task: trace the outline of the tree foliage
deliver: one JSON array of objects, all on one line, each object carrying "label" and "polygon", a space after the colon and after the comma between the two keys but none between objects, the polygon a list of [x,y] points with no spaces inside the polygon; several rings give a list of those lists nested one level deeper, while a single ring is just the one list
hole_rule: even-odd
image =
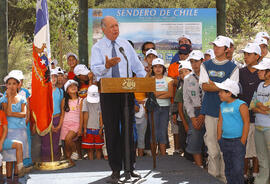
[{"label": "tree foliage", "polygon": [[[16,68],[30,72],[29,68],[32,58],[32,49],[31,45],[33,41],[33,37],[36,18],[36,0],[8,0],[8,22],[9,58],[9,70]],[[66,54],[68,52],[73,52],[78,53],[78,34],[77,30],[78,26],[79,7],[78,4],[79,0],[47,0],[48,4],[50,21],[50,29],[51,43],[52,57],[60,60],[60,58],[64,59],[66,58],[60,55],[60,45],[62,45],[62,54]],[[239,43],[244,37],[251,37],[261,30],[269,30],[270,24],[270,0],[226,0],[226,18],[227,22],[226,29],[227,35],[236,38],[241,38],[241,39],[236,39]],[[143,0],[88,0],[88,7],[91,8],[216,8],[216,0],[195,0],[191,1],[173,0],[151,0],[147,1]],[[62,39],[59,38],[61,31]]]},{"label": "tree foliage", "polygon": [[170,0],[166,1],[162,0],[152,0],[148,1],[140,0],[135,1],[133,0],[96,0],[95,3],[96,7],[101,8],[214,8],[215,6],[215,0],[206,0],[194,1]]},{"label": "tree foliage", "polygon": [[34,0],[26,0],[22,1],[14,0],[9,0],[8,3],[8,38],[9,46],[13,40],[16,36],[16,35],[20,34],[29,42],[33,40],[33,34],[35,23],[35,15],[35,7]]},{"label": "tree foliage", "polygon": [[227,24],[227,34],[234,37],[240,34],[244,35],[249,37],[254,35],[259,30],[253,29],[257,26],[260,26],[262,30],[267,30],[267,26],[269,26],[270,18],[269,19],[270,13],[270,1],[268,0],[231,0],[227,1],[227,10],[226,14]]},{"label": "tree foliage", "polygon": [[[77,33],[78,21],[78,15],[79,11],[78,6],[78,0],[70,0],[66,1],[58,0],[48,0],[48,6],[50,26],[50,36],[52,56],[53,58],[60,59],[60,48],[59,46],[61,41],[63,56],[68,52],[73,52],[77,53],[78,47],[78,37]],[[8,33],[9,47],[11,46],[13,41],[17,43],[18,39],[14,40],[18,36],[21,40],[21,38],[25,39],[25,43],[32,43],[34,38],[34,29],[36,21],[36,0],[8,0]],[[10,54],[14,55],[18,54],[14,48],[8,50]],[[60,30],[62,34],[62,38],[60,41],[59,38]],[[12,62],[15,60],[11,58]],[[30,46],[31,50],[33,48]],[[16,58],[19,56],[14,56]]]}]

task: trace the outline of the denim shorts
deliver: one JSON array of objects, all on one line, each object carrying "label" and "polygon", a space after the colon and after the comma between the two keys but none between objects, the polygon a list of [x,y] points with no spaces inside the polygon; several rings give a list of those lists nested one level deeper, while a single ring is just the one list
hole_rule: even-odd
[{"label": "denim shorts", "polygon": [[[168,106],[161,106],[155,110],[154,113],[154,120],[155,132],[156,142],[160,144],[167,144],[167,134],[168,130],[169,114],[170,107]],[[148,116],[150,120],[150,128],[151,126],[151,121],[152,123],[151,114],[148,115],[150,116]],[[152,134],[152,131],[151,132]],[[152,140],[151,141],[152,143]]]},{"label": "denim shorts", "polygon": [[[204,141],[203,137],[205,133],[205,128],[204,124],[203,127],[199,130],[195,129],[193,126],[190,118],[188,118],[188,121],[189,129],[187,133],[187,138],[186,142],[187,144],[186,151],[191,154],[200,154],[202,151],[203,141]],[[195,111],[195,116],[197,117],[199,115],[200,111],[201,110],[197,109]]]},{"label": "denim shorts", "polygon": [[6,138],[3,144],[3,148],[1,149],[6,150],[12,149],[12,147],[13,141],[9,139]]}]

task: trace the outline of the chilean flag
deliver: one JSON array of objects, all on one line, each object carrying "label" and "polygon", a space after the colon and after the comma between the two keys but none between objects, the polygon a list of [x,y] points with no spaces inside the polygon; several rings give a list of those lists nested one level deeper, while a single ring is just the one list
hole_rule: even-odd
[{"label": "chilean flag", "polygon": [[50,79],[50,59],[51,55],[50,50],[49,22],[48,8],[47,4],[47,0],[37,0],[36,9],[36,23],[34,33],[33,53],[32,76],[32,94],[30,100],[30,104],[31,118],[35,123],[38,134],[42,136],[47,134],[51,130],[53,108],[52,85]]}]

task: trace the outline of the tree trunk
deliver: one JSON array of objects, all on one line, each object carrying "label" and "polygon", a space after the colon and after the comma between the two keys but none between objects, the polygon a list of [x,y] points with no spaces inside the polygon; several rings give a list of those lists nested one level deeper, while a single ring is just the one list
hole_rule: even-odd
[{"label": "tree trunk", "polygon": [[0,77],[1,81],[0,84],[3,82],[2,79],[7,75],[8,65],[8,26],[8,8],[7,4],[8,4],[7,0],[1,0],[0,3],[0,42]]}]

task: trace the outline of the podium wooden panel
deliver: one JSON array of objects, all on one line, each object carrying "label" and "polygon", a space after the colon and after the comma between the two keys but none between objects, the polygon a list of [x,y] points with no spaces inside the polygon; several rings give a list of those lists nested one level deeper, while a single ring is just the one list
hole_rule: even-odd
[{"label": "podium wooden panel", "polygon": [[101,79],[100,80],[99,87],[100,93],[117,93],[142,92],[153,92],[156,90],[155,83],[155,79],[153,78],[103,78]]}]

